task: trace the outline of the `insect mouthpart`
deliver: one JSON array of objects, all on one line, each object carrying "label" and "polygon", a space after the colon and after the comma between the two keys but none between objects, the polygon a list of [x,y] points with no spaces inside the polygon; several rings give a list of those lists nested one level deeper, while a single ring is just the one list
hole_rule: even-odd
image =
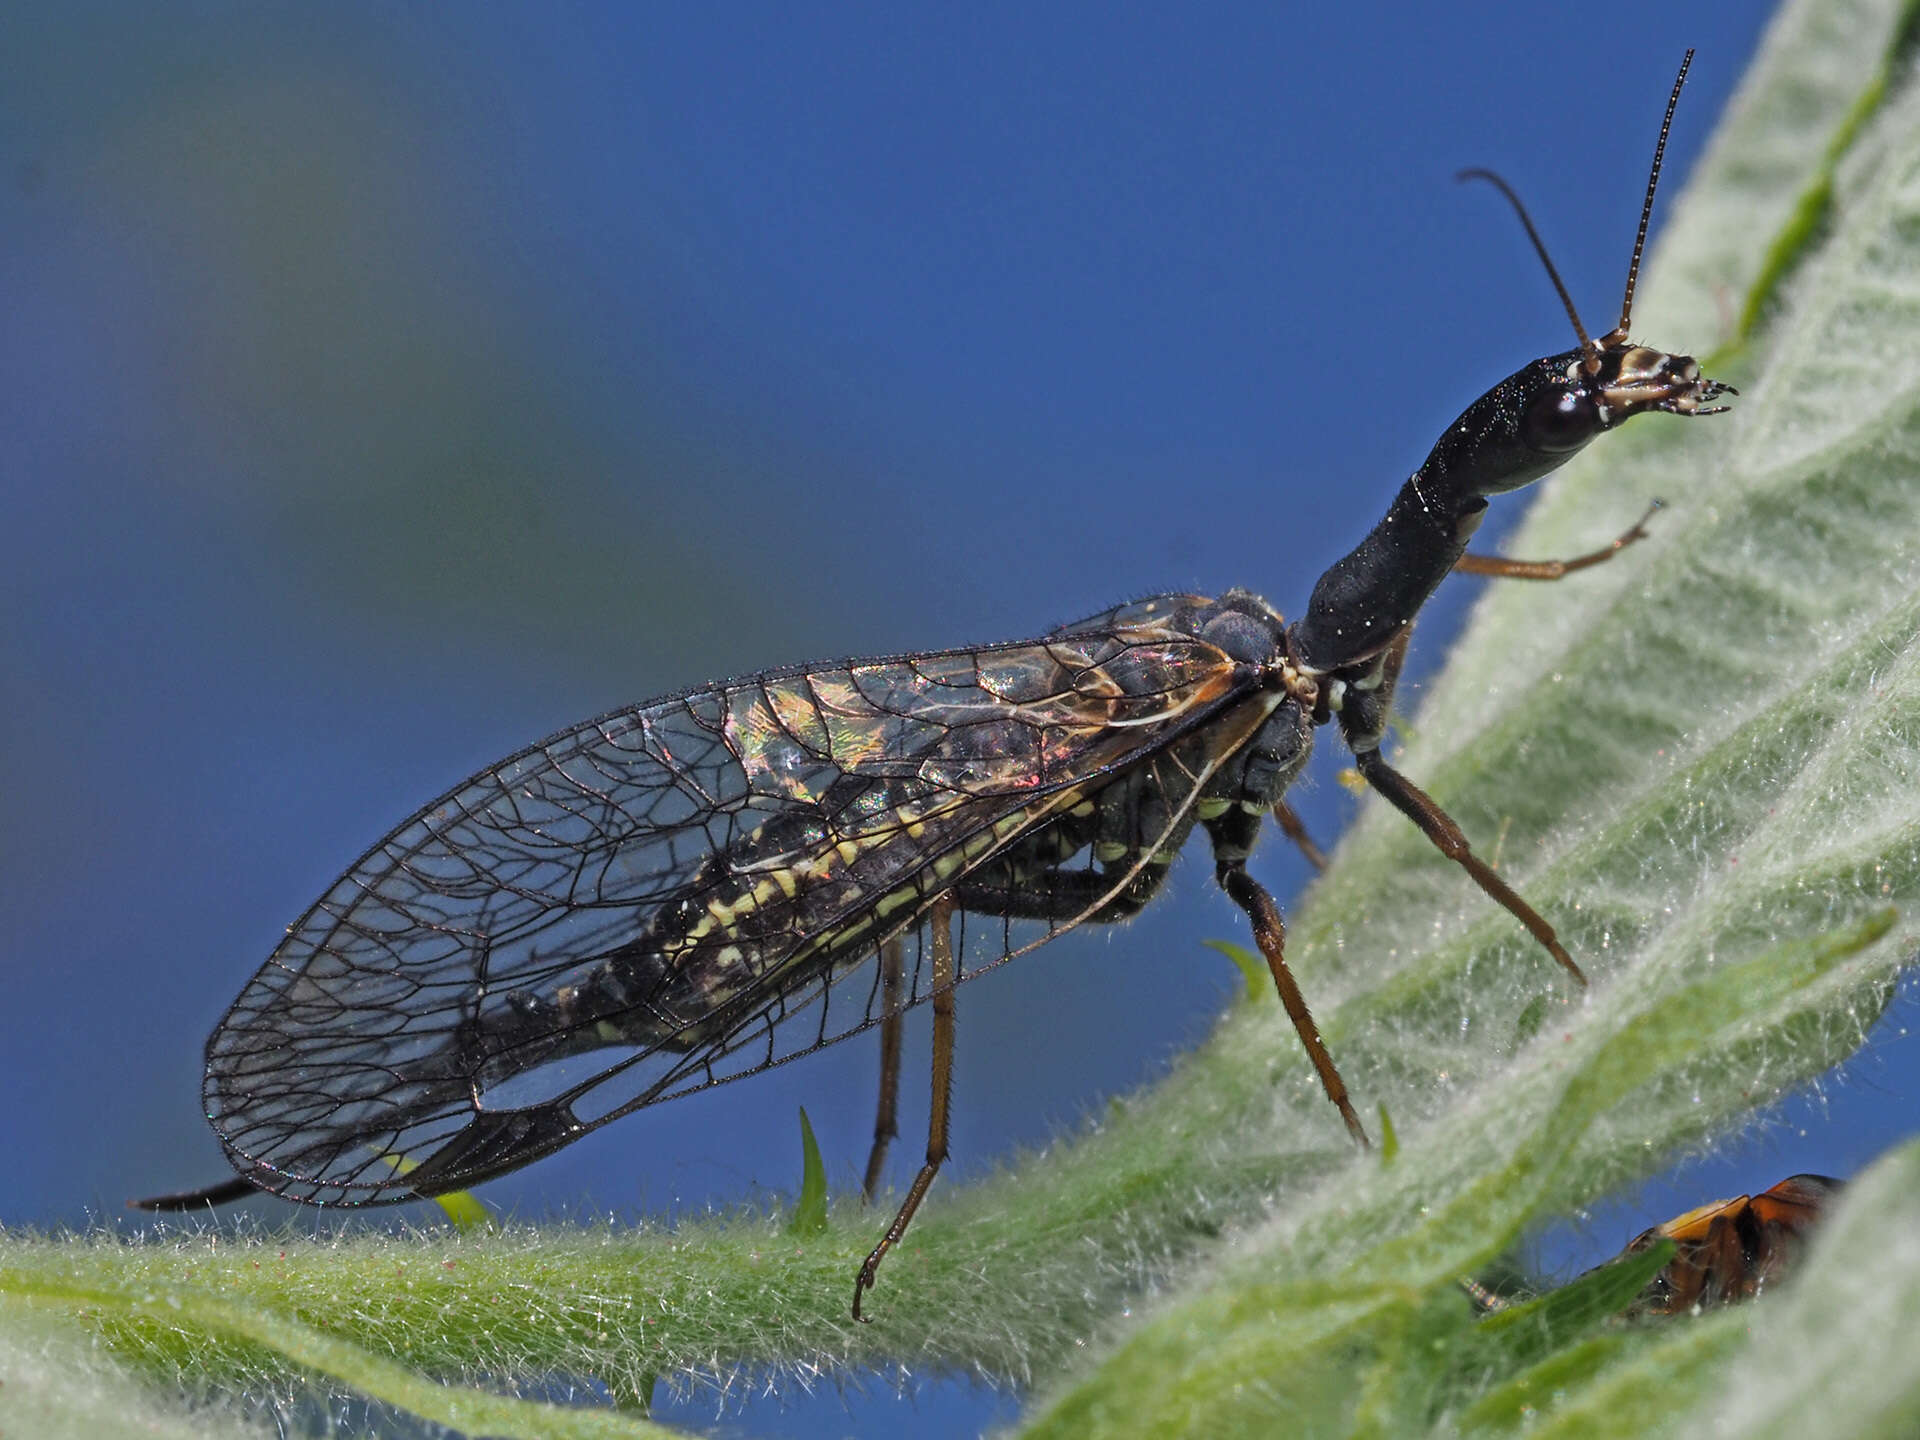
[{"label": "insect mouthpart", "polygon": [[[1611,426],[1650,409],[1685,416],[1721,413],[1730,407],[1709,404],[1723,395],[1739,393],[1731,386],[1702,376],[1698,362],[1691,356],[1669,354],[1646,346],[1623,346],[1603,352],[1599,377],[1587,381],[1596,397],[1602,426]],[[1568,379],[1578,384],[1581,377],[1570,374]]]}]

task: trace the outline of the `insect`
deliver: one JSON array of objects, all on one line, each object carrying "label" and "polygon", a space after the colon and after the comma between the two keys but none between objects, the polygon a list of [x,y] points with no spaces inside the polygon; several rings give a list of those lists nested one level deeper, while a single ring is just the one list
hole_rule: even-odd
[{"label": "insect", "polygon": [[[1788,1177],[1758,1195],[1744,1195],[1705,1204],[1639,1234],[1608,1265],[1642,1253],[1663,1239],[1675,1242],[1674,1255],[1621,1312],[1626,1318],[1665,1317],[1752,1299],[1785,1275],[1796,1263],[1831,1202],[1845,1186],[1840,1179],[1805,1172]],[[1470,1280],[1461,1282],[1484,1312],[1505,1309],[1513,1299]]]},{"label": "insect", "polygon": [[1703,377],[1694,359],[1633,344],[1626,331],[1664,145],[1688,66],[1683,62],[1660,130],[1616,329],[1590,339],[1514,192],[1486,171],[1516,209],[1574,324],[1578,347],[1533,362],[1490,389],[1450,426],[1369,535],[1320,577],[1303,618],[1291,624],[1254,593],[1154,595],[1019,643],[776,670],[605,713],[503,759],[428,804],[362,855],[294,925],[210,1036],[203,1106],[238,1176],[220,1186],[135,1203],[161,1210],[223,1202],[258,1190],[329,1207],[400,1202],[463,1188],[538,1160],[629,1111],[771,1069],[871,1027],[883,1030],[883,1098],[868,1189],[891,1136],[901,1016],[923,1002],[933,1009],[933,1099],[925,1164],[855,1280],[854,1316],[946,1158],[956,987],[1076,926],[1122,921],[1149,901],[1195,828],[1207,832],[1219,885],[1243,911],[1321,1084],[1357,1143],[1367,1135],[1285,960],[1282,912],[1245,864],[1265,814],[1298,829],[1283,799],[1321,726],[1336,722],[1361,774],[1584,984],[1552,927],[1475,854],[1454,822],[1380,753],[1414,615],[1451,570],[1548,580],[1610,558],[1643,528],[1574,561],[1531,563],[1465,556],[1490,497],[1537,481],[1598,435],[1645,411],[1704,416],[1728,387]]},{"label": "insect", "polygon": [[1631,1316],[1668,1316],[1753,1298],[1792,1267],[1844,1182],[1819,1174],[1799,1174],[1784,1179],[1757,1196],[1745,1195],[1704,1205],[1640,1234],[1622,1252],[1620,1259],[1642,1252],[1663,1238],[1676,1242],[1673,1259],[1652,1279],[1625,1312]]}]

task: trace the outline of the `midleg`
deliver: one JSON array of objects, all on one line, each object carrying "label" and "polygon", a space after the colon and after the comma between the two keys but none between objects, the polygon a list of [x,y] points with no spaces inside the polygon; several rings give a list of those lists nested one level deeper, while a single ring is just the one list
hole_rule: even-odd
[{"label": "midleg", "polygon": [[954,901],[944,894],[933,903],[928,922],[933,954],[933,1014],[932,1100],[926,1158],[891,1225],[863,1264],[857,1277],[852,1309],[853,1318],[860,1321],[862,1295],[874,1287],[879,1263],[902,1237],[947,1156],[950,1130],[950,1101],[955,1028],[954,992],[956,972],[951,925]]},{"label": "midleg", "polygon": [[1268,964],[1282,1002],[1330,1100],[1334,1103],[1353,1138],[1362,1146],[1370,1148],[1369,1138],[1350,1100],[1347,1088],[1320,1034],[1301,991],[1284,959],[1284,922],[1274,897],[1241,867],[1222,865],[1216,874],[1220,885],[1249,916],[1257,945]]},{"label": "midleg", "polygon": [[1217,882],[1249,917],[1255,942],[1267,962],[1282,1003],[1297,1032],[1329,1099],[1334,1103],[1353,1138],[1364,1147],[1371,1144],[1350,1100],[1345,1084],[1321,1036],[1300,989],[1284,958],[1285,925],[1276,900],[1244,868],[1260,823],[1260,814],[1237,804],[1205,823],[1214,852]]},{"label": "midleg", "polygon": [[863,1199],[870,1204],[876,1195],[891,1140],[898,1134],[897,1113],[904,1020],[902,1005],[904,982],[903,944],[897,935],[883,943],[880,954],[882,989],[881,997],[880,1084],[872,1144],[863,1182]]}]

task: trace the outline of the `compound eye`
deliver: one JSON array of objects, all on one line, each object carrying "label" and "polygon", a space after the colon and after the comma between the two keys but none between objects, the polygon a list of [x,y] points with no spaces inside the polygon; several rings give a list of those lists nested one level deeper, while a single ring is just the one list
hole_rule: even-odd
[{"label": "compound eye", "polygon": [[1562,453],[1579,449],[1601,430],[1597,408],[1591,399],[1580,390],[1556,388],[1533,400],[1522,420],[1521,435],[1525,442],[1536,450],[1547,453]]}]

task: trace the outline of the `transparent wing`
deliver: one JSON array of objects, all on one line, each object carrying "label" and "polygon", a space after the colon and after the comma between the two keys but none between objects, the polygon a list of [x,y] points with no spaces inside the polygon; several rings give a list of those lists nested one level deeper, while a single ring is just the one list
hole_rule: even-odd
[{"label": "transparent wing", "polygon": [[[835,989],[890,937],[917,928],[932,900],[1096,793],[1245,696],[1254,672],[1183,628],[1181,616],[1204,602],[1174,595],[1109,612],[1035,642],[883,660],[838,662],[705,687],[584,722],[483,770],[414,816],[361,857],[295,925],[231,1008],[207,1044],[206,1111],[237,1170],[258,1187],[314,1204],[382,1203],[450,1190],[519,1166],[638,1106],[748,1074],[827,1045],[880,1019],[877,983]],[[976,970],[1015,948],[1014,923],[975,924]],[[918,965],[907,1004],[926,997]]]}]

